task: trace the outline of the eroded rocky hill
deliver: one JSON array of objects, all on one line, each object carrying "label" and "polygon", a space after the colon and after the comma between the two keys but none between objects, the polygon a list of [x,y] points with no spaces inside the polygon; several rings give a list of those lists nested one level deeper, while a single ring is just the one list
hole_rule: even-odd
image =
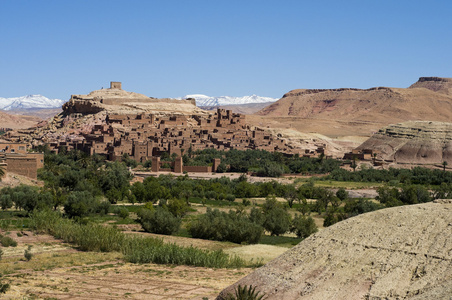
[{"label": "eroded rocky hill", "polygon": [[418,82],[407,88],[395,88],[381,87],[366,89],[343,88],[339,89],[300,89],[291,91],[285,94],[281,99],[258,112],[257,116],[279,122],[284,128],[287,124],[301,131],[312,131],[330,136],[361,135],[370,135],[382,127],[391,124],[411,120],[422,120],[448,122],[452,119],[452,79],[433,77],[421,77]]},{"label": "eroded rocky hill", "polygon": [[380,151],[377,158],[385,160],[391,160],[397,163],[410,164],[441,164],[445,161],[452,166],[452,123],[425,121],[410,121],[391,125],[381,129],[357,148],[358,150],[369,149]]},{"label": "eroded rocky hill", "polygon": [[266,293],[269,299],[404,299],[448,299],[452,293],[452,200],[437,200],[433,203],[390,208],[364,214],[338,223],[317,233],[223,291],[218,299],[230,292],[239,284],[257,286],[256,290]]}]

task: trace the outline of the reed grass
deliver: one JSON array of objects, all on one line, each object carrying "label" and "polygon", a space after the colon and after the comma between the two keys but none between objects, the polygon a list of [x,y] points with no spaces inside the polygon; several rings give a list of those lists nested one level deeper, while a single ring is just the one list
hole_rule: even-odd
[{"label": "reed grass", "polygon": [[149,263],[183,265],[217,268],[235,268],[245,266],[245,262],[237,256],[230,256],[221,250],[214,251],[208,250],[204,250],[192,247],[184,247],[173,244],[166,244],[160,239],[145,237],[140,237],[127,235],[112,227],[104,226],[90,223],[86,224],[79,224],[69,219],[63,218],[59,212],[51,211],[36,211],[31,214],[30,221],[30,228],[39,233],[47,233],[66,242],[76,245],[81,251],[110,252],[114,251],[121,252],[124,256],[125,260],[134,263]]}]

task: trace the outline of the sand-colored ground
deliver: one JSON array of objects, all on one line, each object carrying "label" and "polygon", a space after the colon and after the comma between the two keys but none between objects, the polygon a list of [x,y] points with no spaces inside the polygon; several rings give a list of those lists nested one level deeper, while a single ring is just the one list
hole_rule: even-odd
[{"label": "sand-colored ground", "polygon": [[1,179],[0,184],[0,189],[7,186],[13,187],[17,186],[21,184],[35,186],[42,186],[44,185],[43,181],[32,179],[28,177],[12,173],[7,173],[6,177]]},{"label": "sand-colored ground", "polygon": [[[181,299],[214,299],[222,289],[235,282],[253,271],[249,268],[233,269],[218,269],[194,267],[150,264],[136,264],[126,263],[121,259],[122,255],[118,253],[102,253],[77,251],[68,245],[47,235],[36,235],[28,231],[17,234],[17,231],[3,232],[1,234],[10,236],[19,243],[17,247],[3,247],[4,254],[0,264],[0,272],[4,274],[2,278],[2,283],[10,283],[11,287],[7,293],[3,295],[1,299]],[[241,246],[236,244],[177,237],[146,234],[152,236],[163,238],[165,242],[172,242],[185,246],[191,245],[205,249],[224,249],[227,253],[238,255],[248,260],[267,262],[283,253],[288,248],[274,246],[262,245]],[[26,261],[23,254],[30,244],[33,255],[31,261]]]}]

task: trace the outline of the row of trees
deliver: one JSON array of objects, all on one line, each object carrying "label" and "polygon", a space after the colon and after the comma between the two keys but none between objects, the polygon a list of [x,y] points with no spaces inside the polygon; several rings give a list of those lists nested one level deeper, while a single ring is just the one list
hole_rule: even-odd
[{"label": "row of trees", "polygon": [[301,157],[297,155],[291,156],[287,156],[278,152],[270,152],[263,150],[249,150],[243,151],[237,150],[221,151],[214,149],[204,149],[206,150],[190,151],[182,156],[185,165],[207,165],[211,163],[214,158],[221,158],[222,162],[219,168],[218,172],[255,172],[259,176],[278,177],[285,173],[325,174],[340,167],[340,161],[332,159],[325,159],[323,155],[318,158],[313,158]]},{"label": "row of trees", "polygon": [[[188,224],[188,230],[192,237],[206,239],[239,243],[245,242],[251,244],[259,242],[264,231],[268,231],[271,235],[281,235],[290,231],[295,233],[300,238],[305,238],[318,230],[311,216],[297,215],[293,218],[287,210],[287,206],[277,201],[275,197],[267,197],[265,202],[262,208],[253,207],[248,214],[244,209],[231,210],[227,213],[215,209],[207,208],[207,212],[199,216]],[[176,200],[170,200],[168,205],[164,204],[156,207],[151,206],[141,209],[138,213],[138,219],[145,231],[162,234],[174,234],[179,230],[181,223],[181,218],[185,214],[186,210],[181,209],[184,205]]]},{"label": "row of trees", "polygon": [[328,180],[346,181],[359,182],[386,182],[396,184],[400,183],[403,184],[437,185],[439,185],[443,183],[452,184],[452,172],[448,172],[443,170],[433,169],[429,169],[421,167],[416,167],[412,169],[401,169],[389,168],[388,170],[368,168],[353,172],[339,168],[332,170],[330,174],[323,179]]},{"label": "row of trees", "polygon": [[192,197],[221,200],[233,201],[237,198],[242,198],[265,197],[272,195],[279,197],[283,197],[295,187],[288,185],[284,185],[274,181],[262,183],[251,183],[247,181],[247,177],[243,175],[236,179],[231,180],[230,178],[226,177],[204,180],[190,179],[187,175],[176,177],[169,175],[161,175],[158,177],[148,177],[142,182],[137,182],[132,185],[130,198],[137,202],[143,203],[150,202],[156,203],[160,199],[182,198],[187,200]]}]

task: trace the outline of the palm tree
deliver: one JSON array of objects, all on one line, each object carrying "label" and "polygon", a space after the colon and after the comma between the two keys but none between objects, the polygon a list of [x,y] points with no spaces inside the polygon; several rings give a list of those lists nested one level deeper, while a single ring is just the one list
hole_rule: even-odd
[{"label": "palm tree", "polygon": [[5,165],[1,164],[0,165],[0,181],[1,181],[6,172],[6,170]]},{"label": "palm tree", "polygon": [[356,171],[358,158],[355,156],[353,156],[353,161],[352,159],[351,167],[353,168],[354,172]]}]

